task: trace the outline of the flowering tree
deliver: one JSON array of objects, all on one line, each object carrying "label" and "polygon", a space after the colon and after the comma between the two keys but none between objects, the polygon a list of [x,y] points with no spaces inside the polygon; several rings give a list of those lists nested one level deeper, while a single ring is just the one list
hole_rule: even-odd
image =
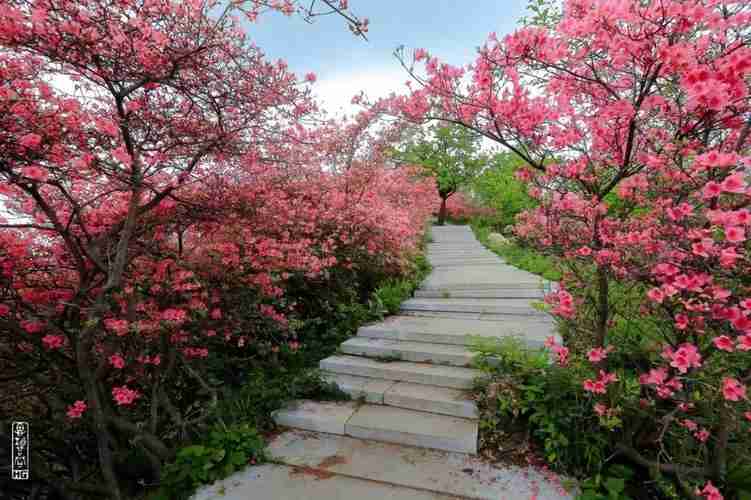
[{"label": "flowering tree", "polygon": [[[581,354],[587,353],[594,375],[582,382],[603,418],[614,417],[623,432],[616,451],[636,463],[672,476],[685,494],[715,498],[716,485],[727,484],[728,468],[746,464],[751,414],[747,394],[751,330],[747,233],[751,200],[747,177],[751,126],[749,79],[751,72],[750,3],[715,0],[668,1],[566,0],[561,17],[546,15],[550,26],[527,26],[501,40],[492,34],[473,65],[466,68],[447,66],[420,48],[409,58],[401,52],[402,63],[421,85],[411,95],[391,98],[391,104],[412,120],[438,119],[463,125],[507,147],[526,162],[527,168],[519,173],[541,205],[521,216],[516,233],[564,259],[569,270],[560,292],[549,298],[555,314],[577,326],[570,343]],[[613,300],[613,280],[635,284],[643,293],[643,310],[654,314],[660,326],[652,339],[660,348],[639,353],[625,352],[611,336],[613,323],[621,312]],[[695,443],[687,449],[666,448],[666,435],[692,435]],[[696,494],[689,490],[689,479],[707,482]],[[569,352],[559,345],[564,361]],[[423,62],[424,73],[414,68]]]},{"label": "flowering tree", "polygon": [[[281,63],[267,63],[261,51],[248,43],[227,9],[212,17],[217,2],[10,1],[4,2],[0,30],[0,353],[13,378],[33,384],[35,412],[45,425],[35,429],[36,443],[51,442],[51,447],[32,449],[34,475],[66,497],[80,493],[122,498],[116,464],[133,445],[143,451],[157,478],[162,463],[174,455],[172,445],[201,422],[218,399],[216,387],[206,378],[202,362],[211,355],[265,340],[270,330],[285,339],[287,316],[296,312],[294,301],[284,298],[285,283],[294,276],[319,280],[334,268],[353,270],[369,265],[396,270],[416,244],[431,205],[429,184],[413,182],[408,173],[385,170],[376,163],[381,146],[374,144],[345,175],[327,170],[326,153],[347,147],[325,135],[328,128],[312,122],[317,105],[308,97],[312,74],[301,82]],[[268,6],[281,9],[287,4],[253,2],[239,6],[252,17]],[[102,483],[87,479],[92,463],[101,470]],[[375,112],[363,119],[362,129],[378,117]],[[337,2],[337,12],[346,9],[346,2]]]}]

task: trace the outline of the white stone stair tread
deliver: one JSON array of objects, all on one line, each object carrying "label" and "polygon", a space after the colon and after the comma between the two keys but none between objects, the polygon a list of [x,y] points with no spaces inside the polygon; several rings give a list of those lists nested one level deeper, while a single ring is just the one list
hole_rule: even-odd
[{"label": "white stone stair tread", "polygon": [[475,419],[479,416],[477,406],[468,391],[444,387],[432,386],[407,382],[397,382],[386,391],[383,397],[384,404],[397,407],[471,419]]},{"label": "white stone stair tread", "polygon": [[433,344],[386,339],[377,339],[362,337],[354,337],[341,344],[341,350],[347,354],[376,357],[387,357],[398,358],[403,361],[420,362],[427,362],[437,364],[449,364],[457,366],[468,366],[471,362],[474,354],[462,346],[443,344]]},{"label": "white stone stair tread", "polygon": [[336,383],[342,391],[348,394],[354,399],[364,398],[367,402],[379,404],[384,404],[384,393],[390,388],[397,383],[396,381],[345,374],[324,372],[323,375],[324,379]]},{"label": "white stone stair tread", "polygon": [[270,443],[267,451],[272,459],[288,464],[325,472],[372,480],[377,482],[448,494],[456,497],[483,500],[510,500],[535,498],[539,500],[571,500],[575,495],[563,491],[560,485],[549,480],[543,473],[532,467],[496,466],[476,456],[466,454],[418,448],[363,440],[344,436],[338,436],[292,430],[276,436]]},{"label": "white stone stair tread", "polygon": [[472,337],[502,338],[508,336],[515,336],[519,338],[531,347],[541,347],[548,336],[553,335],[555,331],[553,322],[547,318],[515,316],[506,317],[503,321],[489,321],[474,319],[420,317],[399,315],[390,317],[382,322],[361,327],[358,331],[358,336],[373,338],[384,338],[420,342],[441,343],[457,345],[469,345]]},{"label": "white stone stair tread", "polygon": [[273,420],[278,425],[334,434],[345,434],[345,425],[358,407],[358,403],[353,401],[327,402],[322,402],[307,400],[297,400],[289,403],[284,407],[271,413]]},{"label": "white stone stair tread", "polygon": [[482,375],[479,370],[462,367],[447,366],[401,361],[384,362],[357,356],[340,356],[336,355],[320,361],[319,367],[324,371],[391,380],[406,381],[428,385],[466,389],[474,387],[474,379]]},{"label": "white stone stair tread", "polygon": [[446,288],[442,289],[415,290],[414,298],[493,298],[497,299],[510,298],[528,298],[542,300],[545,294],[541,287],[502,287],[478,289],[450,289]]},{"label": "white stone stair tread", "polygon": [[525,315],[538,316],[545,314],[534,308],[532,303],[540,301],[526,298],[515,299],[477,298],[413,298],[402,303],[401,310],[412,310],[438,312],[462,312],[488,314]]},{"label": "white stone stair tread", "polygon": [[476,421],[382,405],[366,405],[360,407],[346,423],[345,434],[352,437],[436,449],[475,454],[477,450],[477,441],[478,425]]},{"label": "white stone stair tread", "polygon": [[375,482],[370,480],[329,473],[324,471],[276,464],[266,464],[247,468],[213,484],[202,488],[193,496],[192,500],[351,500],[446,500],[457,499],[452,495],[445,495],[430,491],[419,490],[407,487]]}]

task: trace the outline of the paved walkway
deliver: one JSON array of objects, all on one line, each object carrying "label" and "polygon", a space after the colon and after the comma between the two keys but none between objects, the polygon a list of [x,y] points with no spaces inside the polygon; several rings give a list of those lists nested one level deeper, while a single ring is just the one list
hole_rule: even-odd
[{"label": "paved walkway", "polygon": [[292,429],[272,440],[268,452],[278,464],[250,468],[199,492],[195,500],[214,498],[260,500],[273,499],[442,499],[446,498],[501,499],[558,499],[570,497],[532,468],[495,467],[476,456],[478,427],[477,408],[468,391],[481,373],[470,367],[472,355],[467,346],[470,336],[499,337],[514,335],[536,348],[554,331],[551,320],[531,306],[542,298],[544,285],[539,277],[510,266],[480,244],[467,226],[433,227],[434,242],[429,244],[428,256],[434,270],[411,299],[403,303],[401,314],[361,328],[357,336],[342,343],[339,354],[320,361],[320,369],[354,399],[348,402],[296,401],[273,415],[278,424]]}]

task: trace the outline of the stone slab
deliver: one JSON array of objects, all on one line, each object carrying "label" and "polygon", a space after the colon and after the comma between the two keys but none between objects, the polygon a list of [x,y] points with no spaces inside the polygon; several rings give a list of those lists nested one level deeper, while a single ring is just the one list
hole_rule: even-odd
[{"label": "stone slab", "polygon": [[354,399],[363,399],[367,402],[371,403],[380,404],[384,404],[384,393],[392,386],[396,383],[395,381],[343,374],[331,373],[324,373],[323,377],[327,380],[337,384],[342,391],[348,394]]},{"label": "stone slab", "polygon": [[511,285],[527,285],[532,284],[541,286],[543,278],[507,265],[499,264],[497,265],[482,265],[459,267],[436,267],[422,285],[427,288],[451,288],[457,285],[465,287],[476,285],[490,286]]},{"label": "stone slab", "polygon": [[474,387],[474,380],[483,374],[478,370],[469,368],[426,364],[398,361],[384,362],[372,359],[353,356],[332,356],[323,360],[319,364],[321,369],[328,372],[399,381],[407,381],[421,384],[464,389],[468,389]]},{"label": "stone slab", "polygon": [[414,342],[386,339],[355,337],[344,342],[340,347],[342,351],[347,354],[380,358],[397,358],[401,360],[422,363],[445,364],[456,366],[468,366],[471,362],[474,355],[463,347],[454,345]]},{"label": "stone slab", "polygon": [[541,347],[548,336],[555,334],[555,324],[547,318],[536,318],[517,316],[506,317],[503,321],[489,321],[442,317],[438,318],[423,316],[404,316],[400,315],[390,317],[380,323],[361,327],[358,331],[358,336],[373,338],[393,339],[406,341],[440,343],[456,345],[470,345],[472,337],[499,338],[510,336],[516,336],[529,346],[533,348]]},{"label": "stone slab", "polygon": [[531,306],[535,300],[527,299],[506,299],[484,298],[413,298],[402,303],[401,310],[406,311],[456,312],[463,313],[498,314],[533,316],[541,316],[545,314]]},{"label": "stone slab", "polygon": [[357,403],[349,401],[343,402],[320,402],[305,400],[298,400],[290,403],[284,408],[272,412],[272,418],[278,425],[334,434],[344,434],[346,423],[357,409]]},{"label": "stone slab", "polygon": [[438,289],[416,290],[414,294],[415,298],[528,298],[542,300],[545,294],[541,288],[535,287],[524,288],[507,286],[503,288],[465,289]]},{"label": "stone slab", "polygon": [[345,427],[346,435],[358,438],[441,450],[475,454],[477,450],[477,439],[478,425],[476,421],[388,406],[370,405],[362,405],[348,421]]},{"label": "stone slab", "polygon": [[209,486],[201,488],[191,499],[196,500],[374,500],[449,500],[457,497],[402,486],[380,483],[370,480],[344,476],[305,468],[274,464],[265,464],[259,466],[249,467]]},{"label": "stone slab", "polygon": [[383,401],[386,405],[470,419],[476,419],[478,415],[477,404],[472,400],[469,392],[456,389],[403,382],[398,382],[388,389],[384,395]]},{"label": "stone slab", "polygon": [[317,470],[331,474],[338,474],[451,495],[455,497],[482,500],[515,500],[535,498],[539,500],[572,500],[576,494],[563,491],[560,480],[533,467],[497,466],[473,455],[418,448],[338,436],[292,430],[275,437],[269,444],[268,453],[275,460],[288,464]]}]

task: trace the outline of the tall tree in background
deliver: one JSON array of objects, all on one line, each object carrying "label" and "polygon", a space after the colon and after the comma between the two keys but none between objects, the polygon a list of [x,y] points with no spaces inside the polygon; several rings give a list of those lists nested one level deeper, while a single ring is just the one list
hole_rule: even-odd
[{"label": "tall tree in background", "polygon": [[438,192],[441,200],[438,221],[438,225],[444,225],[446,217],[446,205],[448,198],[457,192],[461,187],[466,186],[479,175],[488,160],[479,153],[479,135],[466,128],[457,126],[433,126],[426,132],[418,133],[415,140],[405,146],[402,150],[394,152],[394,157],[400,161],[420,166],[424,174],[435,178]]},{"label": "tall tree in background", "polygon": [[537,205],[537,201],[527,193],[527,185],[517,177],[524,175],[524,171],[520,171],[525,165],[524,161],[516,155],[510,152],[499,152],[491,158],[482,173],[475,178],[472,184],[472,189],[482,205],[493,208],[496,214],[492,223],[502,229],[514,224],[516,216],[521,212]]}]

